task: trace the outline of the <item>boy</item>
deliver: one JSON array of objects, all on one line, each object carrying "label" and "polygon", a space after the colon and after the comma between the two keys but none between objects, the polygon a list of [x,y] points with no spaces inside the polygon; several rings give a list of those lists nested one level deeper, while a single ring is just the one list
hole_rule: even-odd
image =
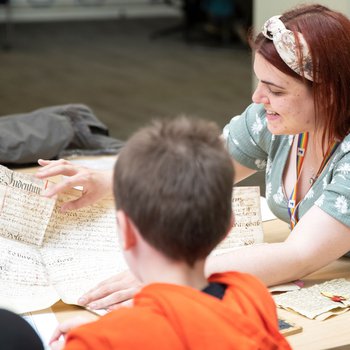
[{"label": "boy", "polygon": [[69,321],[59,327],[53,335],[52,349],[62,349],[57,339],[68,330],[64,350],[107,349],[289,349],[289,345],[278,330],[275,305],[267,290],[257,279],[250,275],[234,272],[212,275],[207,282],[204,273],[205,259],[212,250],[225,236],[232,224],[231,199],[234,173],[231,160],[220,138],[220,133],[213,123],[194,121],[182,117],[169,121],[158,122],[137,132],[128,142],[120,154],[114,172],[114,191],[121,244],[130,269],[146,285],[133,299],[133,307],[113,311],[96,322],[81,325],[81,321]]}]

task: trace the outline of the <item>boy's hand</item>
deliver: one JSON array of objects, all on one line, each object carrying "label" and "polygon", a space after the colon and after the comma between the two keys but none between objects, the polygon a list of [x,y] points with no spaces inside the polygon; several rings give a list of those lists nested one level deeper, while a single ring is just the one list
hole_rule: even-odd
[{"label": "boy's hand", "polygon": [[57,341],[53,343],[52,344],[50,347],[51,350],[60,350],[64,349],[64,341]]},{"label": "boy's hand", "polygon": [[38,163],[42,166],[35,175],[37,178],[44,179],[59,175],[63,175],[67,176],[66,178],[46,190],[43,195],[47,197],[51,197],[65,190],[78,186],[83,186],[83,193],[81,197],[75,200],[65,203],[62,207],[62,211],[78,209],[92,204],[112,192],[112,171],[102,171],[90,169],[82,166],[76,165],[68,161],[62,159],[54,161],[38,159]]},{"label": "boy's hand", "polygon": [[72,329],[87,323],[91,322],[92,321],[88,319],[80,316],[78,316],[61,323],[58,326],[54,332],[50,340],[49,344],[52,350],[59,350],[64,348],[64,340],[60,338],[65,337],[66,333],[70,331]]},{"label": "boy's hand", "polygon": [[99,283],[96,287],[84,294],[78,301],[80,305],[88,307],[92,309],[106,309],[111,310],[116,309],[122,306],[127,306],[131,304],[131,300],[135,294],[139,291],[142,286],[141,282],[137,280],[135,276],[128,270]]}]

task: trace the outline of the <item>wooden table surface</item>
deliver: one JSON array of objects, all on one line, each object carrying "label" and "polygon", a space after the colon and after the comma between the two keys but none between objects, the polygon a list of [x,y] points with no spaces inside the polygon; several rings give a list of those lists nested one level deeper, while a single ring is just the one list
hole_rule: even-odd
[{"label": "wooden table surface", "polygon": [[[350,349],[350,311],[343,314],[332,317],[323,321],[311,320],[294,312],[278,309],[278,316],[303,327],[303,332],[288,336],[287,338],[293,349],[302,350],[313,350],[328,349],[341,346],[348,345],[347,349]],[[345,278],[350,280],[350,258],[341,258],[334,262],[302,279],[306,288],[315,284],[322,283],[327,280],[338,278]],[[288,225],[278,220],[263,223],[264,228],[265,238],[266,242],[274,242],[283,241],[289,232]]]}]

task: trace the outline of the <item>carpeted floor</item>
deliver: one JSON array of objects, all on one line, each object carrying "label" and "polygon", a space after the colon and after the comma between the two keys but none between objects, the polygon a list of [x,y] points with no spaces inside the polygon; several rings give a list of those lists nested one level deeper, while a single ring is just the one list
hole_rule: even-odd
[{"label": "carpeted floor", "polygon": [[222,127],[233,115],[240,113],[251,101],[251,53],[238,42],[230,45],[223,45],[214,41],[195,40],[190,44],[185,42],[180,32],[174,32],[167,36],[150,39],[152,33],[167,27],[179,24],[179,18],[149,18],[145,19],[126,19],[82,22],[21,23],[13,25],[11,37],[12,49],[8,51],[0,51],[0,73],[1,79],[0,102],[0,115],[26,112],[40,107],[77,102],[89,105],[95,113],[109,128],[112,136],[125,139],[137,128],[143,125],[152,118],[182,114],[188,114],[216,121]]}]

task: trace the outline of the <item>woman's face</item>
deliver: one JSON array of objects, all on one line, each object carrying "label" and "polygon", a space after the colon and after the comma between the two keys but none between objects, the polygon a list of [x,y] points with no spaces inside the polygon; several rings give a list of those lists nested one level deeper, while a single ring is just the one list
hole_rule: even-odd
[{"label": "woman's face", "polygon": [[266,110],[266,116],[268,128],[270,132],[277,135],[286,134],[298,134],[302,132],[312,132],[316,129],[314,119],[315,115],[314,102],[311,89],[302,82],[290,76],[285,74],[272,65],[261,54],[255,53],[254,69],[256,76],[259,81],[256,89],[252,97],[253,103],[263,104]]}]

